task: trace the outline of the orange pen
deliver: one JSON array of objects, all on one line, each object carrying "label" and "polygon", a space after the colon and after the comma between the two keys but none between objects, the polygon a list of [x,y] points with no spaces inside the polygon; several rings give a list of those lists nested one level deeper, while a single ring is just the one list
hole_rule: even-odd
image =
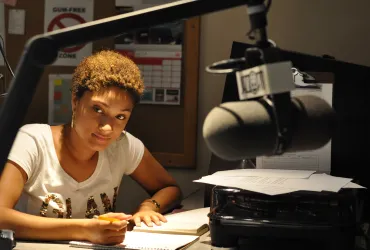
[{"label": "orange pen", "polygon": [[112,222],[116,221],[120,221],[119,219],[115,218],[108,217],[100,215],[101,216],[94,215],[93,219],[94,218],[95,219],[104,220]]}]

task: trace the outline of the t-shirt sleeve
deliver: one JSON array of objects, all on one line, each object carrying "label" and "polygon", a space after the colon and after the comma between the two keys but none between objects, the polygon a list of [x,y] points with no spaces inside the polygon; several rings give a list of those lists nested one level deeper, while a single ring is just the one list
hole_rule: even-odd
[{"label": "t-shirt sleeve", "polygon": [[122,139],[121,144],[122,155],[125,163],[125,168],[124,173],[125,175],[129,175],[133,173],[140,163],[143,157],[145,147],[141,140],[140,140],[134,136],[127,132],[126,131],[126,136]]},{"label": "t-shirt sleeve", "polygon": [[32,136],[25,132],[19,130],[15,139],[13,143],[12,147],[8,156],[8,160],[12,161],[20,166],[26,173],[28,177],[28,181],[32,177],[32,173],[33,173],[37,165],[38,153],[38,148],[35,140]]}]

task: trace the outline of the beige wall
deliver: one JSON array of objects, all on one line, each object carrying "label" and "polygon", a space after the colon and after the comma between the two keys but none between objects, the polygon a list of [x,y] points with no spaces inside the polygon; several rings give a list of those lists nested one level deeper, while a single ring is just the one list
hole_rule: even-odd
[{"label": "beige wall", "polygon": [[[370,8],[370,0],[357,0],[351,6],[350,1],[338,0],[274,0],[268,15],[268,30],[269,38],[275,41],[279,47],[290,50],[315,55],[329,54],[341,60],[370,66],[370,52],[368,48],[370,44],[370,16],[368,12]],[[232,41],[246,42],[246,34],[249,29],[249,22],[245,7],[241,7],[230,10],[206,15],[202,17],[201,32],[199,95],[199,111],[197,170],[169,170],[179,182],[185,194],[190,193],[203,185],[191,182],[206,173],[210,157],[210,153],[201,137],[202,125],[205,117],[212,108],[220,102],[222,94],[225,77],[218,75],[211,75],[204,72],[204,68],[209,64],[229,57]],[[135,206],[145,195],[137,186],[130,181],[124,181],[123,192],[120,196],[128,199],[120,202],[119,207],[129,210]],[[184,203],[187,207],[202,206],[202,202],[199,198],[196,204],[188,200]],[[134,189],[137,195],[132,195]],[[202,193],[198,193],[200,198]]]}]

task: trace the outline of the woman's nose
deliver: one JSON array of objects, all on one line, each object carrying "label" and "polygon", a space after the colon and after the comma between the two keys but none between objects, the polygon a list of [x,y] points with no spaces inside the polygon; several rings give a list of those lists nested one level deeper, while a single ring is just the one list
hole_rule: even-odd
[{"label": "woman's nose", "polygon": [[113,131],[113,121],[107,117],[105,116],[100,119],[100,124],[99,129],[105,132],[109,132]]}]

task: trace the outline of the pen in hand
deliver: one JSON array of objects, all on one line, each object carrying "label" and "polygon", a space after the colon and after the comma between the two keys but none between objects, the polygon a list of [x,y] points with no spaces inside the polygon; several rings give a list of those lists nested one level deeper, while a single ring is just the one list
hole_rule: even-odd
[{"label": "pen in hand", "polygon": [[[110,221],[110,222],[121,221],[120,219],[109,217],[100,215],[98,216],[99,215],[94,215],[93,218],[96,219]],[[127,221],[127,224],[129,224],[129,221]]]}]

